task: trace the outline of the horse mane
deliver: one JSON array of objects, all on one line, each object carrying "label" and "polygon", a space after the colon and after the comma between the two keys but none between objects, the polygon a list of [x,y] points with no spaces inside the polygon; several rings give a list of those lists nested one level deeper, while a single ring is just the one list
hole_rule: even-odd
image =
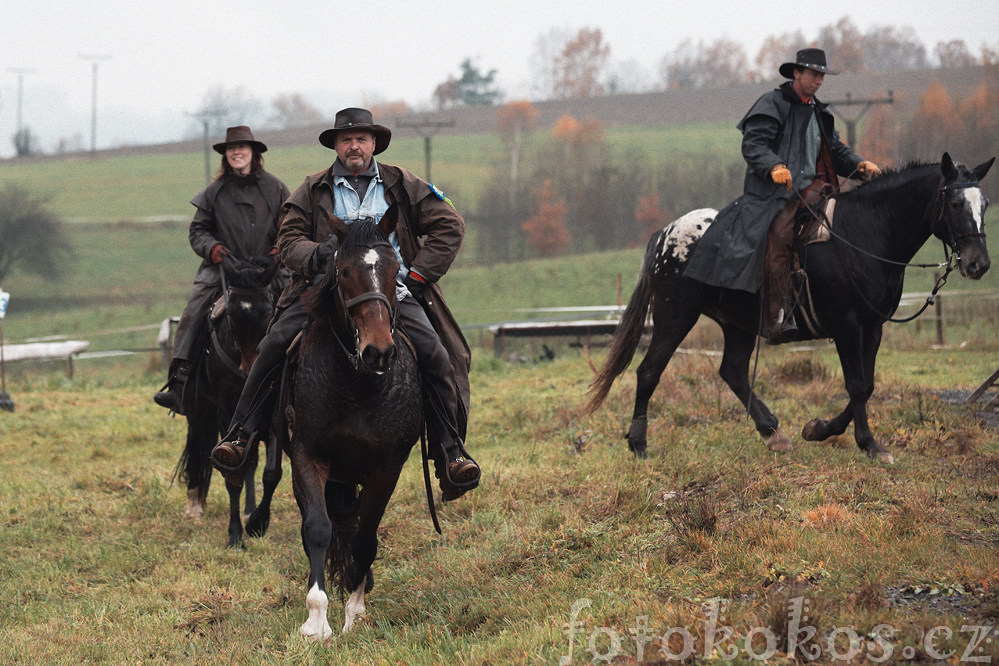
[{"label": "horse mane", "polygon": [[939,178],[940,172],[940,164],[913,161],[899,167],[892,167],[884,169],[881,174],[851,190],[837,195],[845,200],[849,199],[855,202],[866,203],[870,200],[879,198],[887,191],[892,191],[904,185],[914,183],[922,177],[934,174]]}]

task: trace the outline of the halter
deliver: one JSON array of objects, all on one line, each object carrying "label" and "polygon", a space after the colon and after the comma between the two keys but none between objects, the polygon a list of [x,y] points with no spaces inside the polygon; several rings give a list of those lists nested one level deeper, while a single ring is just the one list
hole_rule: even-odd
[{"label": "halter", "polygon": [[[354,370],[358,370],[360,366],[360,349],[359,330],[351,314],[351,308],[359,304],[369,301],[380,301],[385,305],[391,316],[392,323],[390,331],[394,338],[399,312],[398,305],[394,308],[387,297],[380,291],[374,290],[363,293],[350,299],[346,299],[342,291],[342,286],[336,266],[337,252],[331,260],[331,264],[334,268],[332,280],[335,284],[337,301],[343,312],[345,322],[353,333],[353,350],[349,350],[336,331],[336,327],[330,322],[334,338],[343,352],[350,362]],[[386,241],[381,241],[368,246],[374,248],[382,246],[392,248],[391,244]]]},{"label": "halter", "polygon": [[[947,185],[943,184],[943,178],[942,176],[934,206],[937,210],[934,218],[933,233],[939,237],[938,231],[942,222],[944,222],[944,212],[945,208],[944,201],[947,192],[951,190],[961,190],[973,187],[980,188],[980,183],[977,181],[966,181],[954,183]],[[963,233],[956,233],[949,219],[946,222],[948,235],[953,241],[965,238],[986,238],[985,232]]]}]

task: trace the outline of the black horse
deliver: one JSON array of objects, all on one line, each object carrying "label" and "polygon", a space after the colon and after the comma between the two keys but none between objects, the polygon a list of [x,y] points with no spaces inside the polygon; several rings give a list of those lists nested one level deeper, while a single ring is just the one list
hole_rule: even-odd
[{"label": "black horse", "polygon": [[287,422],[275,431],[292,434],[285,443],[291,462],[294,493],[302,516],[301,535],[310,566],[306,606],[310,615],[301,628],[302,636],[321,641],[333,635],[327,618],[328,602],[324,575],[327,565],[333,582],[350,595],[345,610],[344,632],[351,630],[356,616],[364,613],[364,595],[374,585],[371,567],[377,552],[377,529],[404,465],[423,427],[421,386],[413,349],[395,329],[397,257],[387,238],[392,231],[385,215],[380,226],[369,220],[356,221],[348,228],[337,218],[329,224],[341,243],[327,275],[302,296],[310,317],[301,348],[289,404],[287,394],[277,415]]},{"label": "black horse", "polygon": [[[796,321],[810,323],[799,339],[833,338],[841,364],[849,401],[842,413],[828,420],[814,419],[803,427],[802,438],[816,442],[843,433],[853,420],[856,443],[870,456],[892,462],[892,454],[875,440],[868,423],[867,402],[874,390],[875,362],[885,321],[892,317],[901,299],[905,266],[933,234],[953,251],[963,277],[980,279],[990,267],[984,229],[984,216],[988,201],[978,185],[996,158],[972,169],[954,163],[946,152],[940,164],[914,164],[886,174],[834,199],[831,241],[799,247],[807,280],[802,287],[808,306],[796,308]],[[652,235],[645,254],[636,287],[613,338],[607,360],[591,384],[587,411],[595,410],[606,397],[615,378],[627,369],[643,332],[651,302],[653,327],[649,350],[638,368],[634,412],[626,439],[635,455],[646,456],[647,405],[669,360],[702,313],[719,324],[724,334],[724,351],[719,374],[745,406],[756,427],[773,451],[791,451],[791,440],[779,430],[778,420],[752,390],[749,378],[749,365],[759,328],[759,302],[756,294],[707,286],[683,276],[687,260],[718,211],[703,208],[684,216]]]},{"label": "black horse", "polygon": [[[178,465],[181,479],[187,483],[188,502],[185,515],[196,518],[202,515],[212,475],[211,452],[228,426],[250,367],[256,356],[257,345],[264,334],[274,308],[277,288],[273,282],[280,265],[273,255],[242,260],[226,254],[221,265],[224,289],[223,294],[212,309],[207,326],[208,335],[193,377],[194,391],[186,410],[188,425],[186,444]],[[281,477],[279,451],[276,446],[268,446],[268,456],[263,477],[264,495],[259,506],[256,502],[253,482],[257,459],[257,447],[253,446],[250,453],[252,457],[244,485],[226,484],[230,502],[230,518],[228,528],[228,547],[241,546],[243,530],[240,514],[240,495],[245,484],[246,492],[245,511],[248,516],[246,530],[253,536],[263,535],[269,523],[269,501]]]}]

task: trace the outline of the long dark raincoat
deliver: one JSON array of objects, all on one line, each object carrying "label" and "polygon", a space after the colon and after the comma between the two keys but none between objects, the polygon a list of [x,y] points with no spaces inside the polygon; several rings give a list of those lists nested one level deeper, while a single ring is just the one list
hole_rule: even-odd
[{"label": "long dark raincoat", "polygon": [[800,192],[808,185],[803,174],[814,172],[805,163],[805,132],[812,113],[817,114],[820,132],[829,152],[833,168],[839,176],[848,177],[854,174],[861,159],[840,141],[833,117],[824,104],[814,100],[814,106],[803,102],[792,88],[790,81],[761,96],[736,127],[743,133],[742,152],[747,164],[743,195],[723,209],[704,233],[685,271],[685,276],[714,286],[738,289],[755,293],[760,289],[770,223],[790,199],[797,195],[772,181],[769,174],[774,165],[785,164],[791,173],[793,189]]}]

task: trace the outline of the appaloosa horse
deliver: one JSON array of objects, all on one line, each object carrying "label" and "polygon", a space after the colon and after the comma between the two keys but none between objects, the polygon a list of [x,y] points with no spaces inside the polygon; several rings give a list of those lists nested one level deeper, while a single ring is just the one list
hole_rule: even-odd
[{"label": "appaloosa horse", "polygon": [[414,351],[394,327],[397,315],[396,280],[399,264],[387,237],[392,231],[385,215],[380,226],[364,219],[347,226],[336,218],[330,224],[340,243],[327,276],[302,296],[310,315],[299,355],[292,397],[283,399],[277,417],[287,419],[280,433],[292,432],[287,446],[291,463],[294,493],[302,516],[302,542],[310,563],[306,606],[310,615],[301,628],[302,635],[315,640],[327,640],[332,634],[327,615],[329,601],[326,590],[325,571],[328,566],[332,581],[348,594],[343,632],[351,630],[356,617],[364,613],[364,595],[374,585],[371,569],[377,550],[377,529],[404,465],[423,427],[421,388]]},{"label": "appaloosa horse", "polygon": [[[890,172],[834,199],[831,241],[801,247],[801,261],[808,278],[803,290],[811,295],[804,310],[796,309],[796,321],[810,324],[798,339],[833,338],[841,364],[849,401],[842,413],[828,420],[814,419],[803,427],[802,438],[816,442],[843,433],[853,420],[856,442],[869,456],[893,462],[891,453],[875,439],[868,424],[867,403],[874,389],[875,363],[884,323],[891,318],[900,303],[905,267],[932,234],[953,251],[963,277],[980,279],[990,267],[983,220],[988,201],[978,185],[996,158],[973,169],[957,164],[945,153],[940,164],[915,164]],[[683,276],[689,256],[718,211],[703,208],[689,213],[652,235],[645,254],[636,287],[615,334],[607,360],[591,384],[587,411],[595,410],[606,397],[615,378],[627,369],[644,329],[650,303],[654,328],[648,351],[637,370],[637,384],[632,422],[625,438],[635,455],[646,456],[647,405],[670,358],[702,313],[719,324],[724,334],[724,351],[719,374],[745,406],[756,427],[772,450],[790,451],[791,440],[779,430],[778,420],[754,393],[749,380],[749,365],[759,326],[759,302],[756,294],[708,286]]]},{"label": "appaloosa horse", "polygon": [[[251,364],[255,358],[257,345],[264,334],[275,304],[277,288],[272,283],[280,265],[275,255],[242,259],[226,254],[220,267],[223,279],[223,293],[209,314],[208,337],[191,381],[194,386],[193,397],[187,401],[188,440],[177,466],[182,480],[187,481],[188,493],[187,517],[201,517],[212,476],[211,452],[230,421]],[[245,485],[246,493],[247,533],[259,537],[266,531],[269,520],[269,501],[281,477],[280,452],[277,446],[270,445],[262,480],[264,493],[260,506],[256,504],[253,481],[257,460],[257,447],[255,442],[250,451],[251,461],[244,485],[226,484],[230,502],[230,516],[228,528],[228,547],[241,546],[243,531],[239,507],[240,495]]]}]

